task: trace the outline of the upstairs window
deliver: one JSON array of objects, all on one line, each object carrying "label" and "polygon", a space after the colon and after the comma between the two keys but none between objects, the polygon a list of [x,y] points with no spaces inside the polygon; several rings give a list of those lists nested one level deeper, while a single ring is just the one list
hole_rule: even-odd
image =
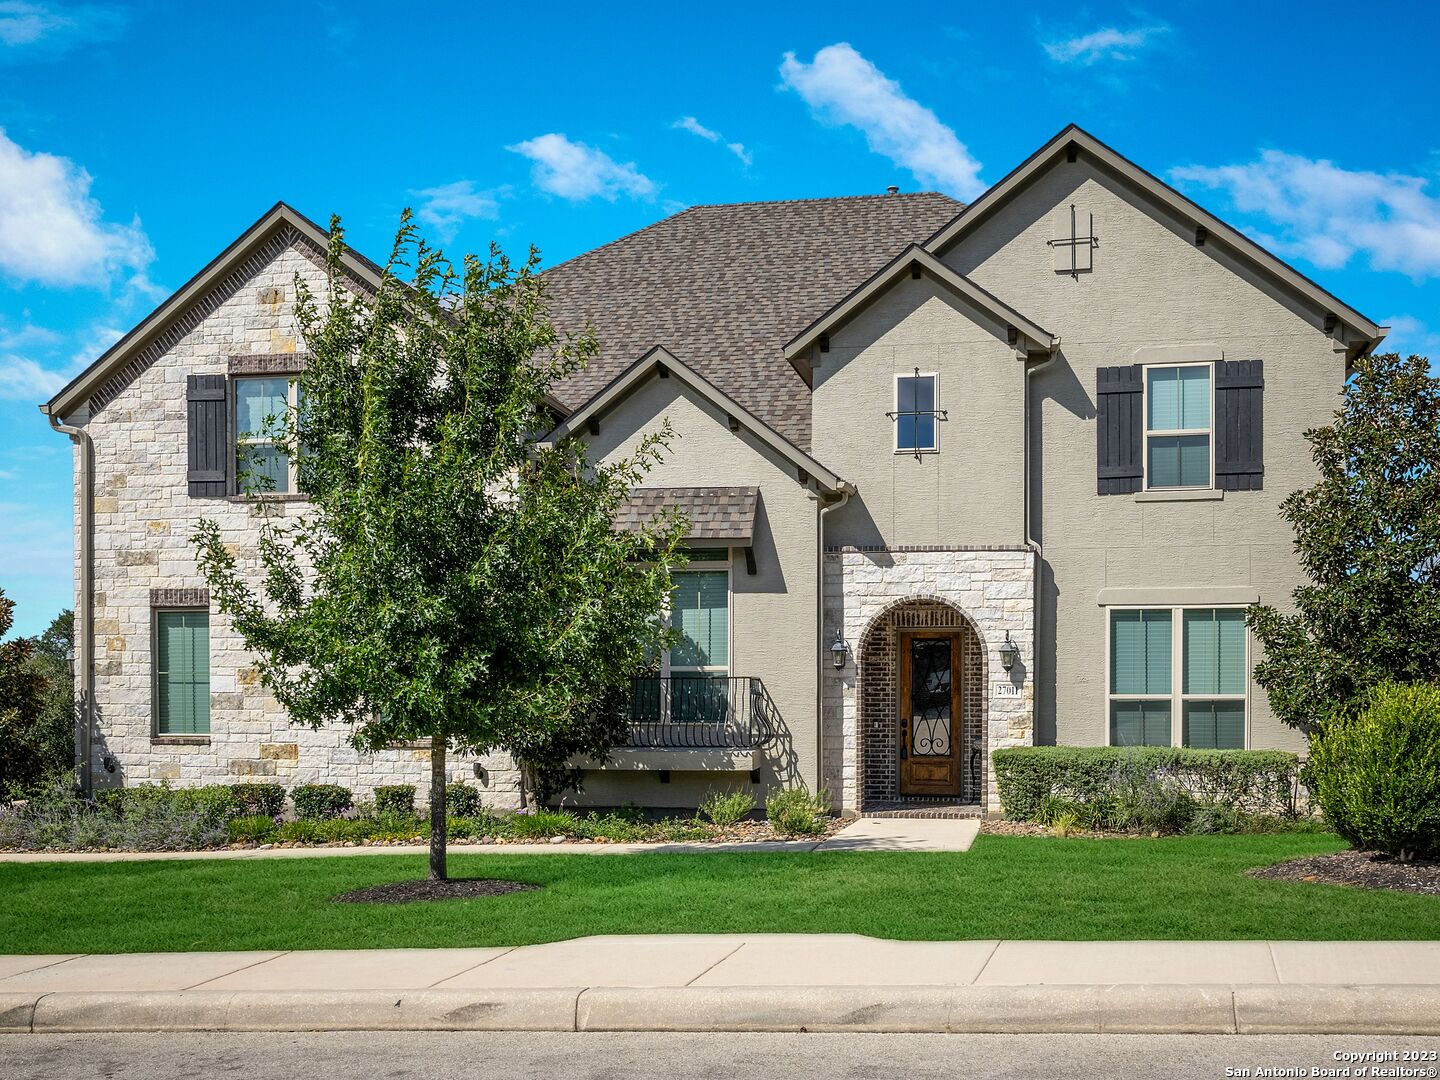
[{"label": "upstairs window", "polygon": [[1146,486],[1152,489],[1207,488],[1212,487],[1211,420],[1211,367],[1208,363],[1146,368],[1146,449]]},{"label": "upstairs window", "polygon": [[239,377],[235,378],[235,427],[237,443],[237,487],[239,492],[248,494],[287,493],[297,491],[294,463],[280,444],[286,437],[290,413],[298,407],[298,382],[286,377]]},{"label": "upstairs window", "polygon": [[919,454],[938,451],[938,421],[944,415],[937,407],[937,376],[933,374],[922,374],[917,369],[913,375],[896,376],[895,409],[890,415],[896,426],[895,449],[897,453]]}]

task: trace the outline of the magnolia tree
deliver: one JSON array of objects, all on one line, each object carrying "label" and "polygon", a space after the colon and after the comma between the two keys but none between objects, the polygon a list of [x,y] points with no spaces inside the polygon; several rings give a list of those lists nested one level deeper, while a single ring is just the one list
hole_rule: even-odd
[{"label": "magnolia tree", "polygon": [[416,740],[430,740],[430,877],[446,878],[445,778],[447,753],[514,749],[520,762],[553,777],[561,757],[577,751],[601,757],[623,735],[620,704],[631,682],[666,639],[658,620],[682,526],[673,515],[636,534],[614,531],[613,517],[631,488],[659,459],[668,444],[668,429],[645,438],[631,457],[597,466],[577,439],[546,446],[537,441],[554,422],[546,404],[550,385],[581,367],[595,349],[592,335],[562,339],[549,321],[535,254],[516,266],[493,247],[488,258],[467,256],[460,271],[418,238],[407,211],[377,293],[354,292],[342,271],[343,231],[332,219],[324,296],[297,282],[297,312],[308,361],[299,381],[298,412],[275,420],[279,445],[295,459],[308,503],[296,519],[263,518],[256,566],[241,567],[213,520],[200,523],[193,538],[215,602],[255,656],[260,677],[298,725],[349,724],[354,746],[369,752]]},{"label": "magnolia tree", "polygon": [[1310,582],[1295,590],[1293,614],[1262,605],[1249,609],[1248,622],[1266,652],[1254,673],[1280,719],[1293,726],[1312,731],[1337,710],[1349,711],[1366,691],[1387,680],[1440,682],[1440,382],[1430,374],[1426,358],[1389,354],[1360,359],[1332,424],[1307,433],[1321,478],[1314,487],[1291,494],[1281,504],[1282,515],[1295,528],[1297,552]]}]

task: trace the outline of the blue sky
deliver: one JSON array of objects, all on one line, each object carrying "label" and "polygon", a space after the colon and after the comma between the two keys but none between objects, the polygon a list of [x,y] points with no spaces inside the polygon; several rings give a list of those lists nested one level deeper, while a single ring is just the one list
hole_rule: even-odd
[{"label": "blue sky", "polygon": [[1440,357],[1440,99],[1430,75],[1440,16],[1430,4],[1351,4],[985,5],[976,4],[454,5],[423,23],[403,4],[305,2],[234,5],[0,0],[0,585],[17,603],[17,632],[36,633],[71,599],[70,452],[35,407],[281,198],[319,220],[341,212],[357,248],[382,258],[402,206],[413,205],[431,234],[454,250],[537,244],[552,263],[692,204],[929,189],[971,199],[1072,120],[1261,240],[1369,316],[1392,324],[1395,347]]}]

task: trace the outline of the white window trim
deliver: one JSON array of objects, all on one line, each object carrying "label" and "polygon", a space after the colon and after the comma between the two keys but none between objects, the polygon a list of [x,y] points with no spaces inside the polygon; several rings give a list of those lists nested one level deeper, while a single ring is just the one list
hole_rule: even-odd
[{"label": "white window trim", "polygon": [[[1142,425],[1143,429],[1142,462],[1143,490],[1161,492],[1190,492],[1215,490],[1215,406],[1216,402],[1215,365],[1214,361],[1193,361],[1189,362],[1160,362],[1142,365]],[[1149,475],[1149,444],[1152,432],[1149,426],[1149,375],[1152,370],[1165,370],[1185,367],[1203,367],[1209,369],[1209,382],[1210,394],[1209,413],[1210,425],[1206,428],[1164,429],[1152,433],[1163,437],[1206,435],[1209,454],[1208,484],[1202,486],[1182,486],[1152,487]]]},{"label": "white window trim", "polygon": [[[673,673],[682,675],[709,674],[729,676],[733,664],[734,656],[733,578],[734,548],[725,547],[730,556],[724,560],[691,561],[671,571],[672,576],[689,572],[724,572],[726,576],[727,605],[726,610],[727,665],[716,665],[672,667],[669,649],[662,650],[660,678],[669,678]],[[666,609],[664,613],[664,626],[669,629],[671,614],[667,598]]]},{"label": "white window trim", "polygon": [[[1250,691],[1253,680],[1251,672],[1251,644],[1249,627],[1245,627],[1245,691],[1240,694],[1184,694],[1183,613],[1188,610],[1245,610],[1245,604],[1200,603],[1187,605],[1148,604],[1118,605],[1101,608],[1105,622],[1104,635],[1103,727],[1106,746],[1114,746],[1111,719],[1111,703],[1115,701],[1171,701],[1171,747],[1183,747],[1183,725],[1184,705],[1185,701],[1240,701],[1244,702],[1243,749],[1251,749],[1251,708]],[[1113,619],[1113,612],[1170,610],[1172,626],[1171,659],[1171,692],[1167,694],[1114,694],[1110,693]]]},{"label": "white window trim", "polygon": [[[236,449],[231,452],[235,458],[235,486],[237,494],[264,495],[268,492],[242,492],[239,487],[240,470],[238,456],[238,446],[274,446],[274,438],[256,437],[242,437],[238,430],[238,384],[245,381],[282,378],[287,379],[286,405],[292,415],[299,413],[299,378],[292,375],[257,375],[232,375],[232,421],[236,435]],[[285,494],[298,493],[298,466],[293,454],[287,457],[287,488]]]},{"label": "white window trim", "polygon": [[[912,371],[906,372],[896,372],[893,379],[892,390],[892,412],[899,414],[899,381],[903,378],[930,378],[933,383],[933,409],[937,414],[940,410],[938,372]],[[894,422],[892,440],[895,455],[906,455],[938,453],[940,449],[940,424],[938,414],[933,425],[934,435],[934,444],[929,447],[902,448],[899,444],[899,418],[897,414]]]}]

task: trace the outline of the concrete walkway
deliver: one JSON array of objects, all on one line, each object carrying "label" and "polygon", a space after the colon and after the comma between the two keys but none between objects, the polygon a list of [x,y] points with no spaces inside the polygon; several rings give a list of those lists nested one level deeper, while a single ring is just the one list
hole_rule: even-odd
[{"label": "concrete walkway", "polygon": [[[535,843],[483,844],[451,843],[450,852],[455,855],[494,854],[514,855],[563,854],[614,855],[648,853],[689,854],[735,853],[800,853],[837,851],[940,852],[969,850],[980,830],[979,819],[930,819],[860,818],[826,840],[806,840],[706,843]],[[0,852],[0,862],[127,862],[131,861],[293,858],[378,855],[428,855],[428,847],[421,845],[400,846],[241,848],[185,852]]]},{"label": "concrete walkway", "polygon": [[465,1029],[632,1030],[816,1030],[1440,1033],[1440,942],[890,941],[851,935],[679,935],[589,938],[514,948],[92,955],[0,956],[0,1031]]}]

